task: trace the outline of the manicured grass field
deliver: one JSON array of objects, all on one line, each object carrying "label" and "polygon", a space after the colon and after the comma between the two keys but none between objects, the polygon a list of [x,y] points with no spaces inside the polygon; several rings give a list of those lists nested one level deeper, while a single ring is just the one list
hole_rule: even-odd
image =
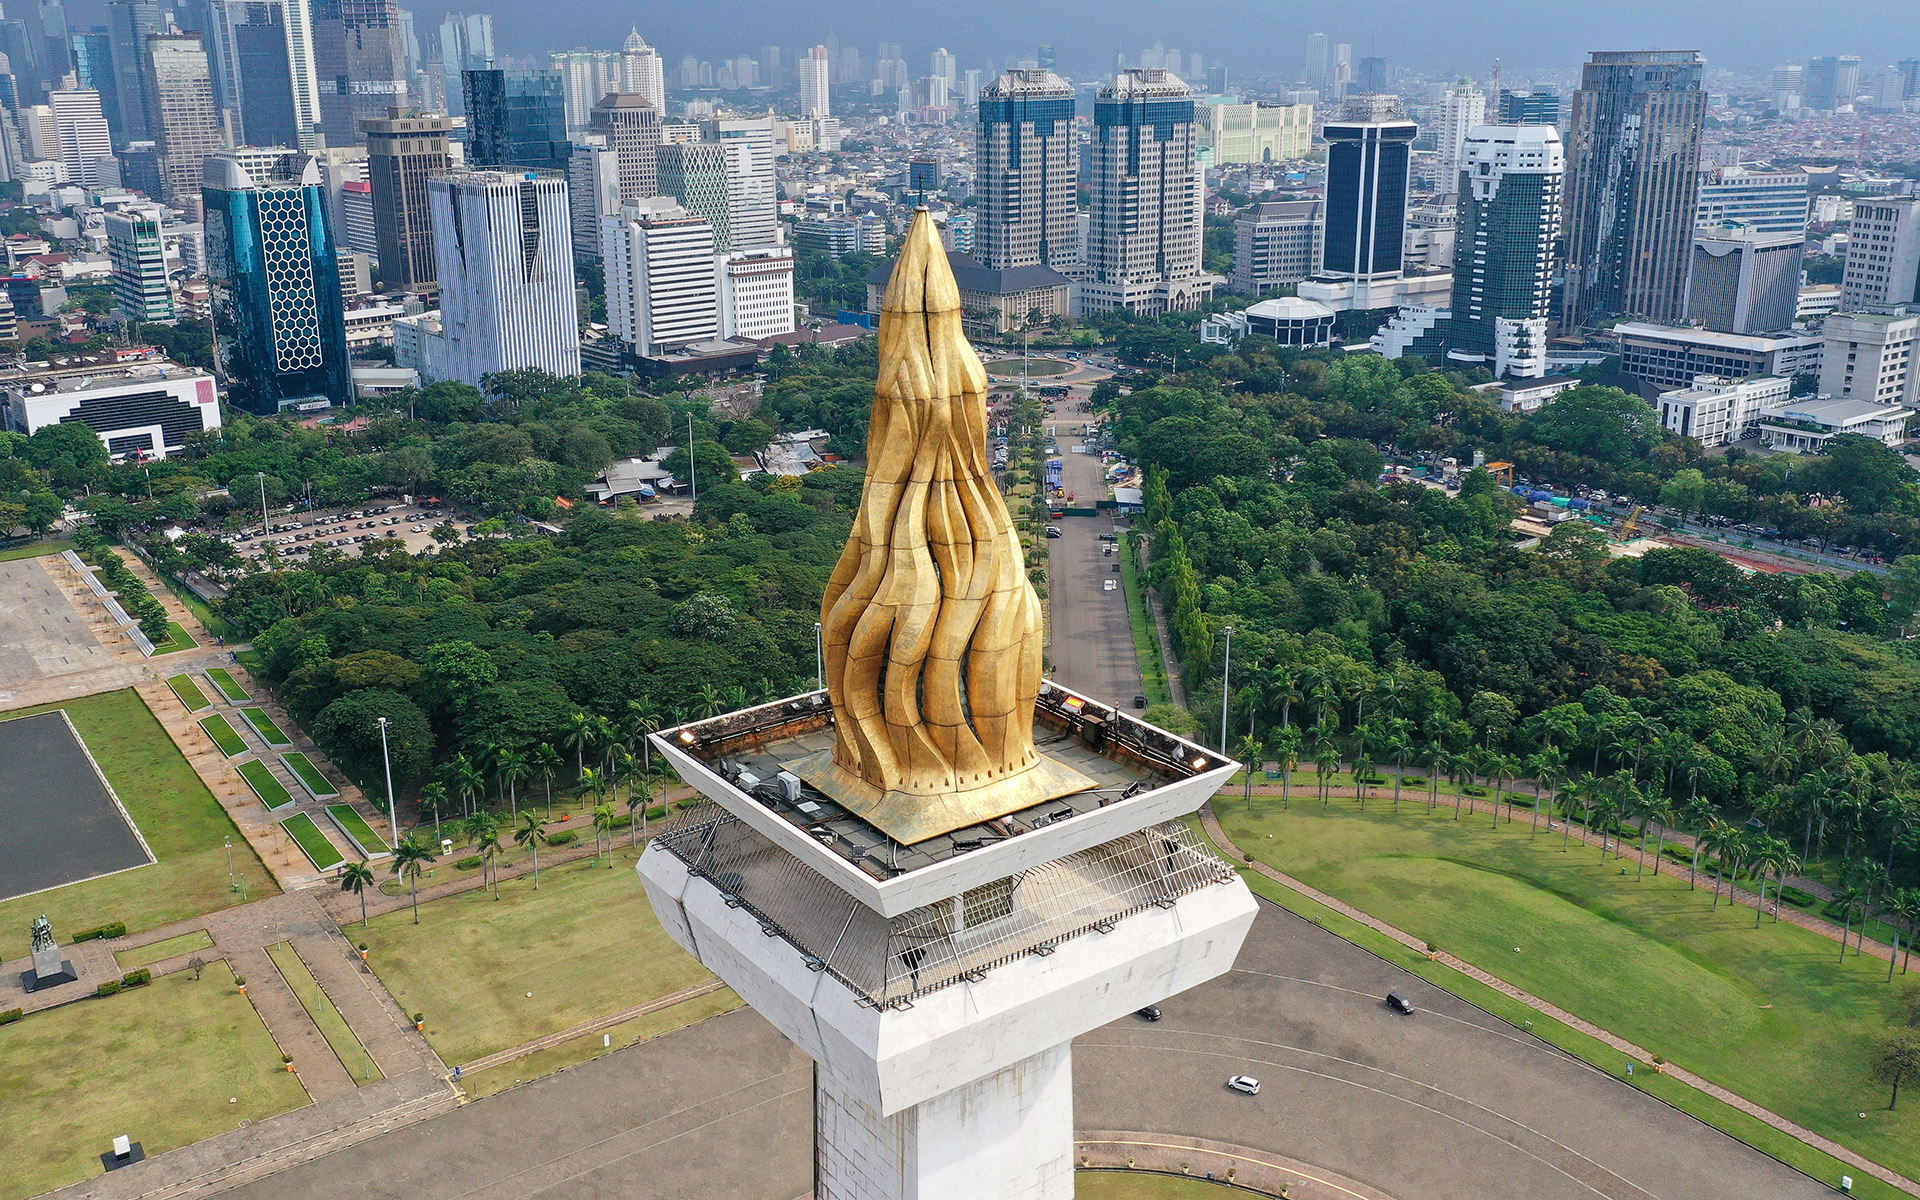
[{"label": "manicured grass field", "polygon": [[384,1076],[337,1010],[302,959],[288,942],[281,942],[267,947],[269,956],[343,1066],[358,1084],[380,1081]]},{"label": "manicured grass field", "polygon": [[238,764],[238,769],[250,787],[269,809],[277,809],[292,803],[294,798],[290,792],[271,772],[267,765],[258,758]]},{"label": "manicured grass field", "polygon": [[278,746],[292,745],[292,741],[263,709],[255,707],[246,707],[239,710],[241,715],[269,745]]},{"label": "manicured grass field", "polygon": [[1123,570],[1123,584],[1126,594],[1137,659],[1141,666],[1144,692],[1150,705],[1171,702],[1172,698],[1166,668],[1152,618],[1144,582],[1136,568],[1133,551],[1122,541],[1118,554]]},{"label": "manicured grass field", "polygon": [[115,954],[116,963],[125,972],[179,955],[213,947],[213,939],[205,929],[199,929],[188,933]]},{"label": "manicured grass field", "polygon": [[[477,889],[421,905],[419,926],[407,908],[375,917],[370,927],[354,929],[352,937],[371,944],[370,964],[405,1010],[426,1014],[426,1036],[448,1064],[460,1064],[695,985],[712,977],[671,941],[657,923],[633,870],[634,852],[619,845],[612,870],[584,859],[542,871],[541,888],[535,892],[530,876],[503,880],[499,903],[490,890]],[[529,1079],[523,1069],[508,1074]]]},{"label": "manicured grass field", "polygon": [[71,547],[72,542],[64,540],[37,542],[26,545],[0,550],[0,562],[11,561],[53,554],[58,554]]},{"label": "manicured grass field", "polygon": [[200,726],[228,757],[235,757],[248,752],[249,747],[224,716],[217,713],[199,720]]},{"label": "manicured grass field", "polygon": [[284,754],[281,759],[286,765],[308,788],[317,799],[338,794],[338,787],[332,784],[311,760],[303,753],[295,751]]},{"label": "manicured grass field", "polygon": [[211,702],[188,675],[183,674],[167,679],[168,685],[189,711],[197,711],[210,707]]},{"label": "manicured grass field", "polygon": [[[684,1027],[738,1007],[743,1003],[730,989],[721,989],[671,1007],[595,1032],[568,1040],[561,1044],[486,1070],[464,1074],[459,1085],[475,1100],[616,1050]],[[602,1036],[611,1036],[611,1046],[604,1044]]]},{"label": "manicured grass field", "polygon": [[229,702],[236,704],[246,703],[251,700],[250,694],[235,680],[230,672],[224,668],[211,668],[206,671],[207,677]]},{"label": "manicured grass field", "polygon": [[328,805],[327,812],[358,847],[364,855],[371,856],[387,853],[391,849],[372,827],[352,806],[345,804]]},{"label": "manicured grass field", "polygon": [[246,876],[252,899],[278,890],[247,842],[134,690],[125,689],[68,702],[8,712],[6,719],[63,707],[159,861],[153,865],[0,903],[0,954],[10,958],[27,952],[27,930],[36,915],[47,913],[57,932],[84,929],[122,919],[135,932],[240,903],[241,894],[229,891],[227,838],[232,840],[234,865]]},{"label": "manicured grass field", "polygon": [[280,1051],[246,997],[235,988],[225,962],[215,960],[197,983],[189,971],[162,977],[146,988],[37,1013],[0,1030],[0,1096],[5,1096],[5,1119],[0,1121],[0,1195],[25,1197],[102,1174],[99,1156],[115,1133],[127,1133],[152,1157],[206,1137],[304,1105],[309,1100],[297,1077],[283,1070]]},{"label": "manicured grass field", "polygon": [[1077,1200],[1226,1200],[1230,1196],[1248,1194],[1224,1184],[1198,1179],[1131,1171],[1081,1171],[1075,1171],[1074,1192]]},{"label": "manicured grass field", "polygon": [[345,861],[343,856],[327,839],[309,815],[305,813],[298,813],[281,823],[283,828],[302,850],[318,870],[325,871]]},{"label": "manicured grass field", "polygon": [[169,635],[167,641],[156,644],[154,652],[155,656],[196,648],[198,644],[178,622],[168,621]]},{"label": "manicured grass field", "polygon": [[1713,907],[1709,889],[1689,890],[1684,866],[1639,880],[1576,838],[1565,854],[1558,833],[1530,837],[1526,815],[1495,830],[1484,813],[1456,822],[1445,807],[1430,817],[1413,805],[1396,818],[1381,806],[1361,816],[1346,799],[1329,811],[1298,802],[1286,813],[1275,800],[1257,796],[1252,818],[1238,798],[1225,798],[1217,810],[1233,840],[1266,862],[1828,1137],[1910,1175],[1920,1168],[1920,1118],[1886,1108],[1888,1089],[1868,1078],[1871,1048],[1890,1031],[1898,984],[1888,985],[1885,963],[1849,954],[1843,963],[1837,943],[1785,922],[1755,927],[1752,907]]}]

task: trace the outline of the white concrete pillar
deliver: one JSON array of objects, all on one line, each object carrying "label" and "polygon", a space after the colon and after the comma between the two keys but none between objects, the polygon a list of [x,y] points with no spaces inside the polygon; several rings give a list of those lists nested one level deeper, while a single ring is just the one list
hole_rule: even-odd
[{"label": "white concrete pillar", "polygon": [[1071,1042],[1064,1042],[886,1118],[862,1097],[864,1089],[839,1082],[827,1070],[818,1071],[816,1087],[816,1200],[1069,1200],[1074,1194]]}]

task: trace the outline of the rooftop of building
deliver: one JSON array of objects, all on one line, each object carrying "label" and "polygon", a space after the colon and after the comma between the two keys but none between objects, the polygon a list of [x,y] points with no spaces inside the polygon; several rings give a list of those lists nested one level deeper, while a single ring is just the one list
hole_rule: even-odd
[{"label": "rooftop of building", "polygon": [[1273,320],[1317,320],[1335,317],[1335,310],[1319,302],[1295,296],[1286,296],[1262,300],[1250,306],[1244,311],[1247,316]]},{"label": "rooftop of building", "polygon": [[[961,291],[1000,296],[1015,295],[1044,288],[1071,287],[1072,280],[1050,267],[1036,266],[1000,269],[986,268],[970,256],[957,251],[948,251],[948,261]],[[865,282],[884,286],[891,278],[894,262],[890,260],[869,272],[865,278]]]},{"label": "rooftop of building", "polygon": [[162,379],[210,378],[207,372],[197,367],[183,365],[161,356],[157,349],[147,348],[146,357],[125,357],[140,351],[112,350],[89,354],[59,355],[47,360],[19,364],[0,369],[0,389],[31,395],[50,393],[67,393],[108,388],[139,380]]},{"label": "rooftop of building", "polygon": [[1698,328],[1660,325],[1648,322],[1623,322],[1613,327],[1613,332],[1620,337],[1637,337],[1666,339],[1752,352],[1763,352],[1820,344],[1819,336],[1788,333],[1734,334]]},{"label": "rooftop of building", "polygon": [[1836,428],[1875,419],[1890,419],[1914,411],[1901,404],[1855,399],[1816,399],[1794,401],[1768,407],[1762,411],[1762,419],[1804,421],[1823,426]]}]

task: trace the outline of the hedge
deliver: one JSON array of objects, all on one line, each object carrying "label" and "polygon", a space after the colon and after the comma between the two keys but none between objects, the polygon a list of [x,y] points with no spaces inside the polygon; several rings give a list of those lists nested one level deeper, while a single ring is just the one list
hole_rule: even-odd
[{"label": "hedge", "polygon": [[1816,897],[1798,888],[1789,885],[1780,890],[1778,897],[1790,905],[1801,908],[1805,908],[1815,903]]},{"label": "hedge", "polygon": [[559,831],[549,837],[549,844],[557,846],[568,844],[575,840],[576,835],[574,831]]},{"label": "hedge", "polygon": [[482,866],[484,861],[481,856],[475,855],[460,859],[453,863],[454,869],[465,870],[477,869]]},{"label": "hedge", "polygon": [[114,980],[101,983],[97,988],[97,996],[110,996],[122,990],[123,985],[121,981]]},{"label": "hedge", "polygon": [[22,1020],[25,1012],[21,1007],[8,1010],[0,1011],[0,1026]]},{"label": "hedge", "polygon": [[123,921],[116,921],[76,933],[71,940],[74,944],[97,939],[110,939],[125,936],[127,929]]},{"label": "hedge", "polygon": [[139,968],[124,975],[120,982],[125,987],[134,987],[147,984],[151,981],[152,975],[150,968]]}]

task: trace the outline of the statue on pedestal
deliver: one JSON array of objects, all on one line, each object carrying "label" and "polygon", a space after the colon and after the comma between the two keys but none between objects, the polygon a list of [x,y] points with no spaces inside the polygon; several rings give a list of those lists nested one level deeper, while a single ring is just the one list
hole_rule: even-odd
[{"label": "statue on pedestal", "polygon": [[70,961],[63,960],[60,949],[47,916],[43,914],[32,923],[31,930],[33,969],[23,974],[23,984],[28,991],[61,983],[77,980],[78,974]]}]

